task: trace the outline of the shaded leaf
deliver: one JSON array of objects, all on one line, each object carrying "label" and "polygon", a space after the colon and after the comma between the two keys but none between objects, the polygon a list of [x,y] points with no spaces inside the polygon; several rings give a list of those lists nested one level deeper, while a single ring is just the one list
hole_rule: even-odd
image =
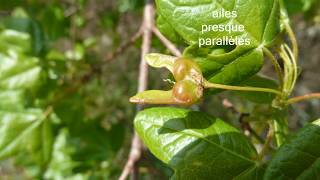
[{"label": "shaded leaf", "polygon": [[175,170],[175,174],[173,179],[243,179],[250,178],[258,180],[264,170],[258,166],[256,160],[257,154],[254,148],[243,134],[234,128],[221,120],[202,113],[181,109],[169,107],[163,108],[152,108],[140,112],[135,119],[135,128],[140,137],[154,155]]},{"label": "shaded leaf", "polygon": [[[257,103],[265,104],[269,104],[272,103],[273,99],[275,98],[275,94],[271,93],[259,92],[247,92],[243,91],[241,92],[234,92],[235,94],[240,96],[250,101]],[[274,80],[260,76],[256,75],[257,76],[254,76],[242,83],[240,83],[241,86],[245,86],[258,87],[264,88],[277,89],[278,87],[277,83]]]},{"label": "shaded leaf", "polygon": [[31,42],[30,43],[32,47],[32,51],[34,55],[38,55],[45,50],[46,46],[46,39],[42,30],[40,27],[40,25],[32,19],[27,18],[13,17],[9,17],[5,19],[4,18],[3,23],[7,29],[9,29],[29,34],[31,38]]},{"label": "shaded leaf", "polygon": [[301,180],[312,179],[319,179],[320,175],[320,137],[320,120],[317,120],[302,129],[288,142],[282,145],[278,151],[274,156],[267,169],[264,178],[265,180],[284,179],[297,179]]}]

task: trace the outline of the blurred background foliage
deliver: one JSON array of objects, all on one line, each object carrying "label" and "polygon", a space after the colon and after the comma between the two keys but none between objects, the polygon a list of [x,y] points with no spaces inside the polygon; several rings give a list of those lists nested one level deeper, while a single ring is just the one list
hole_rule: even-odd
[{"label": "blurred background foliage", "polygon": [[[137,87],[137,80],[141,41],[139,40],[123,53],[110,61],[105,58],[124,42],[128,40],[140,28],[144,0],[0,0],[0,160],[0,179],[117,179],[126,161],[133,131],[132,124],[135,114],[135,106],[128,102],[129,97],[135,94]],[[295,94],[305,94],[311,92],[320,91],[319,53],[320,45],[320,2],[316,0],[285,0],[295,28],[301,49],[301,77]],[[246,114],[246,121],[253,121],[256,129],[263,129],[262,120],[268,118],[269,112],[266,106],[245,101],[235,94],[225,92],[217,96],[209,97],[195,108],[228,120],[236,126],[241,127],[239,121]],[[293,114],[290,123],[291,128],[296,129],[309,121],[320,117],[320,102],[315,100],[307,103],[303,103],[292,107]],[[145,152],[139,168],[141,179],[167,179],[172,172],[149,153]],[[166,71],[150,70],[149,87],[153,89],[167,89],[169,83],[155,79],[166,79],[168,75]],[[152,45],[154,52],[169,53],[157,38],[153,38]],[[267,62],[261,73],[274,77],[271,65]],[[237,111],[226,109],[222,102],[227,96]]]}]

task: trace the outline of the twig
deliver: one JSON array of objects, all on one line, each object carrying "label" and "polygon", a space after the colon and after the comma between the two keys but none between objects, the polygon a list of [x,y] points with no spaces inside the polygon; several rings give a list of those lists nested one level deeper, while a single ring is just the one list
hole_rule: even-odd
[{"label": "twig", "polygon": [[[140,92],[145,91],[147,87],[148,73],[148,66],[144,58],[145,55],[150,52],[151,48],[152,30],[152,29],[154,22],[154,9],[153,4],[151,0],[147,0],[147,2],[144,8],[144,12],[142,28],[142,37],[143,39],[141,53],[141,60],[139,69],[139,73],[138,92]],[[120,180],[124,180],[128,177],[131,172],[132,174],[132,179],[138,179],[138,173],[136,165],[137,161],[139,161],[140,157],[141,157],[142,143],[138,136],[136,132],[135,131],[132,141],[131,149],[129,155],[127,162],[125,166],[119,179]],[[140,105],[137,105],[137,110],[140,110],[144,107]]]},{"label": "twig", "polygon": [[51,106],[47,107],[48,108],[44,111],[43,115],[43,119],[45,119],[53,112],[53,108],[54,107]]},{"label": "twig", "polygon": [[[134,135],[132,139],[132,143],[128,159],[126,164],[119,179],[120,180],[124,180],[128,177],[130,173],[134,171],[136,162],[140,159],[141,155],[141,148],[142,144],[139,138],[135,132]],[[132,178],[135,179],[137,178]]]},{"label": "twig", "polygon": [[165,46],[166,47],[167,47],[170,52],[174,55],[178,57],[182,56],[182,55],[178,48],[170,41],[163,35],[162,34],[157,27],[153,26],[152,31],[153,29],[153,32]]},{"label": "twig", "polygon": [[142,33],[142,25],[141,27],[128,41],[124,43],[120,46],[112,53],[108,55],[107,56],[105,60],[108,61],[110,61],[114,59],[119,55],[121,54],[129,48],[135,41],[141,37]]},{"label": "twig", "polygon": [[307,100],[319,98],[318,99],[320,98],[320,93],[313,93],[305,95],[292,98],[288,100],[288,104],[292,104],[302,101]]},{"label": "twig", "polygon": [[262,149],[260,153],[259,154],[259,159],[262,160],[263,160],[263,159],[265,155],[271,148],[270,149],[270,144],[272,141],[273,136],[274,134],[274,130],[272,125],[270,122],[268,133],[266,139],[266,140]]},{"label": "twig", "polygon": [[234,113],[236,113],[240,115],[239,117],[239,121],[241,125],[242,130],[245,131],[245,135],[246,133],[246,132],[250,135],[251,135],[262,144],[264,144],[264,140],[258,135],[258,133],[253,130],[249,123],[244,120],[244,118],[249,116],[251,114],[246,113],[242,113],[237,110],[234,106],[228,99],[224,99],[223,101],[223,105],[224,107],[229,109]]},{"label": "twig", "polygon": [[244,118],[249,116],[249,114],[245,113],[241,113],[239,119],[240,124],[241,122],[241,127],[244,131],[248,131],[250,135],[251,135],[262,144],[266,143],[265,142],[258,134],[258,133],[253,130],[249,123],[244,120]]}]

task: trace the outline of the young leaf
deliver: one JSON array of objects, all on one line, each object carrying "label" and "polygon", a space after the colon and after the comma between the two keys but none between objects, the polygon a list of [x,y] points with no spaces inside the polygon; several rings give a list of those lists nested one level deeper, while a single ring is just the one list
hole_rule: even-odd
[{"label": "young leaf", "polygon": [[175,170],[174,179],[245,179],[249,178],[254,179],[259,179],[264,168],[260,168],[255,160],[257,158],[257,154],[254,148],[246,138],[236,129],[219,119],[210,116],[203,113],[170,107],[164,108],[153,108],[142,111],[136,117],[134,122],[136,131],[147,146],[154,155]]},{"label": "young leaf", "polygon": [[320,138],[320,120],[318,120],[308,125],[298,132],[293,139],[287,143],[281,146],[279,150],[275,155],[269,165],[266,171],[264,178],[265,180],[284,179],[319,179],[320,175]]}]

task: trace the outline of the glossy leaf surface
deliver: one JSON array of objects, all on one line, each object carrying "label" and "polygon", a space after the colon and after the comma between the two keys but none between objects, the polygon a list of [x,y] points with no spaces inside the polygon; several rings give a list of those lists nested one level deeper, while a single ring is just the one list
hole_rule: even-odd
[{"label": "glossy leaf surface", "polygon": [[254,148],[246,138],[236,129],[219,119],[210,116],[203,113],[170,107],[154,108],[145,110],[139,113],[135,119],[135,128],[143,141],[154,155],[175,170],[175,174],[173,178],[178,179],[245,179],[249,177],[254,179],[258,179],[262,170],[258,166],[256,160],[257,154]]},{"label": "glossy leaf surface", "polygon": [[[249,38],[252,45],[264,44],[268,44],[273,41],[275,37],[279,32],[279,4],[278,0],[272,0],[268,1],[262,0],[253,1],[241,0],[206,0],[200,2],[196,0],[156,0],[157,8],[160,14],[175,30],[180,36],[190,44],[194,44],[198,42],[198,38],[215,38],[225,36],[239,36]],[[237,25],[244,25],[246,31],[242,32],[215,32],[201,33],[202,29],[202,25],[213,25],[216,24],[220,24],[224,25],[228,24]],[[220,18],[213,17],[213,11],[236,11],[238,17],[234,18],[218,17]]]}]

